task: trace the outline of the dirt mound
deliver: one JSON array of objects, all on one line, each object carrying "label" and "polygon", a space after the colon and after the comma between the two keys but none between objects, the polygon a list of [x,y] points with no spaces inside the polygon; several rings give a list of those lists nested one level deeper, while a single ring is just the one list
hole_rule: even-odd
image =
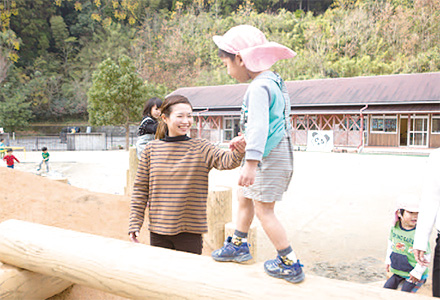
[{"label": "dirt mound", "polygon": [[0,222],[9,219],[17,219],[89,233],[126,240],[127,235],[129,208],[129,198],[124,196],[96,193],[74,187],[68,184],[42,177],[33,174],[5,168],[0,168],[0,176],[2,180],[0,186]]}]

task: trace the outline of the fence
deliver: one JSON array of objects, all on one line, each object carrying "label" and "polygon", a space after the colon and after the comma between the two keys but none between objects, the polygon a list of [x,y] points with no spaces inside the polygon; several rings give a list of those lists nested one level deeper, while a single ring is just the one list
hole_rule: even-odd
[{"label": "fence", "polygon": [[[24,136],[16,135],[15,138],[5,138],[5,145],[13,147],[24,147],[28,151],[36,151],[41,150],[42,147],[47,147],[51,151],[67,151],[67,140],[62,138],[60,135],[34,136]],[[111,133],[106,135],[106,149],[108,150],[125,149],[125,135],[116,135]],[[130,145],[135,145],[137,138],[136,134],[130,132],[129,141]]]}]

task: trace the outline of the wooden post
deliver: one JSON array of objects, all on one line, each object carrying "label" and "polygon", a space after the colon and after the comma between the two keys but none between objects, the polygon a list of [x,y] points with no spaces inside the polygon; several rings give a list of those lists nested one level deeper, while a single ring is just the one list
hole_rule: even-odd
[{"label": "wooden post", "polygon": [[[414,299],[412,295],[372,286],[328,279],[307,275],[307,280],[300,284],[292,284],[280,279],[268,277],[264,272],[262,264],[247,265],[232,263],[220,263],[207,256],[202,256],[139,244],[32,223],[15,220],[0,222],[0,259],[8,264],[50,276],[55,276],[79,284],[131,299],[287,299],[291,298],[307,300],[317,299],[336,300],[346,299],[367,300],[386,300],[396,298],[397,294],[400,300]],[[417,299],[432,299],[417,294]]]},{"label": "wooden post", "polygon": [[4,300],[27,299],[46,299],[58,294],[73,284],[58,277],[54,277],[32,272],[12,266],[0,263],[0,299]]},{"label": "wooden post", "polygon": [[137,171],[139,161],[137,157],[136,151],[136,147],[130,147],[129,150],[129,168],[127,171],[127,181],[125,189],[125,195],[131,195],[135,178]]},{"label": "wooden post", "polygon": [[223,246],[224,239],[225,233],[225,224],[231,222],[232,218],[232,188],[228,187],[217,186],[209,191],[207,203],[207,213],[208,229],[208,233],[204,235],[204,242],[213,250],[217,249]]}]

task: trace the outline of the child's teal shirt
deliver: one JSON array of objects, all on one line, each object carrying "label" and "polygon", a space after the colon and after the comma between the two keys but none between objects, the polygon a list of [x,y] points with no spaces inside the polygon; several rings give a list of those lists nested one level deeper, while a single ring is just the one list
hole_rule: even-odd
[{"label": "child's teal shirt", "polygon": [[267,156],[279,143],[285,134],[286,128],[285,114],[290,115],[290,103],[285,108],[285,99],[280,88],[281,82],[281,77],[277,74],[269,70],[258,75],[250,84],[245,94],[241,112],[241,125],[246,137],[247,146],[246,147],[246,160],[256,160],[261,161],[262,158]]}]

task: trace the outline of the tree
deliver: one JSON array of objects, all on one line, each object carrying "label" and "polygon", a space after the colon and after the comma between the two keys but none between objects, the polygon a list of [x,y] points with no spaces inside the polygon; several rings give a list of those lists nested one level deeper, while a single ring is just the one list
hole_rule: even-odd
[{"label": "tree", "polygon": [[93,75],[93,82],[91,87],[88,92],[88,105],[89,121],[91,125],[124,125],[126,132],[126,148],[128,151],[129,143],[129,128],[130,122],[139,121],[140,111],[146,98],[146,87],[141,79],[136,72],[133,61],[128,56],[122,55],[119,59],[117,63],[111,59],[107,59],[100,64],[97,71]]},{"label": "tree", "polygon": [[45,0],[35,0],[31,1],[23,0],[15,0],[18,13],[11,18],[10,23],[10,29],[14,31],[19,38],[23,41],[19,52],[20,60],[14,65],[21,67],[30,66],[37,57],[47,52],[50,47],[51,39],[51,33],[49,19],[55,12],[55,8],[53,4]]},{"label": "tree", "polygon": [[18,56],[16,52],[19,50],[19,46],[21,41],[15,34],[12,30],[9,29],[4,31],[0,31],[0,83],[5,80],[9,69],[16,60],[17,62]]},{"label": "tree", "polygon": [[62,16],[52,16],[50,19],[52,34],[55,41],[56,48],[60,51],[62,56],[65,74],[67,74],[68,59],[69,59],[71,52],[75,49],[73,44],[77,41],[76,37],[69,36],[69,32]]},{"label": "tree", "polygon": [[32,116],[32,112],[29,107],[31,103],[26,102],[25,95],[21,92],[12,89],[12,84],[8,83],[4,84],[0,84],[0,127],[4,127],[6,131],[16,131],[16,129],[21,128],[27,126]]}]

